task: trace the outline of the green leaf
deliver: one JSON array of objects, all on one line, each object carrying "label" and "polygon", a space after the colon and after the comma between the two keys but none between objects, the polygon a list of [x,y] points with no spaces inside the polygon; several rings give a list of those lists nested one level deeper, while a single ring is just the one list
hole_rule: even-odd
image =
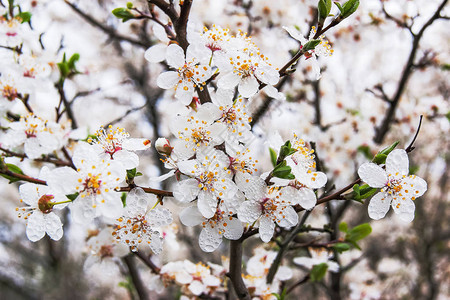
[{"label": "green leaf", "polygon": [[409,168],[409,174],[411,175],[415,174],[419,171],[420,167],[417,165],[411,165]]},{"label": "green leaf", "polygon": [[70,70],[75,71],[76,71],[75,67],[75,63],[80,59],[80,55],[78,53],[74,53],[70,58],[67,64]]},{"label": "green leaf", "polygon": [[73,201],[78,197],[79,193],[77,192],[78,193],[69,194],[65,196],[70,200]]},{"label": "green leaf", "polygon": [[137,172],[135,176],[135,177],[142,176],[143,176],[143,173],[139,172]]},{"label": "green leaf", "polygon": [[357,151],[361,153],[368,159],[372,159],[373,157],[372,153],[371,152],[370,147],[367,145],[360,145],[357,149]]},{"label": "green leaf", "polygon": [[57,63],[57,65],[59,69],[61,77],[65,79],[68,75],[70,70],[66,62],[64,61],[60,63]]},{"label": "green leaf", "polygon": [[346,243],[337,243],[331,247],[340,253],[342,253],[349,250],[350,248],[350,246]]},{"label": "green leaf", "polygon": [[303,46],[302,50],[305,52],[312,50],[314,50],[316,46],[320,44],[321,41],[319,40],[311,40],[309,41]]},{"label": "green leaf", "polygon": [[282,299],[280,295],[277,293],[273,293],[271,294],[275,296],[277,300],[281,300]]},{"label": "green leaf", "polygon": [[17,166],[16,165],[7,163],[6,166],[8,169],[10,171],[14,173],[24,175],[23,171]]},{"label": "green leaf", "polygon": [[366,199],[370,197],[375,194],[378,190],[378,189],[370,187],[369,185],[365,184],[364,185],[359,187],[359,191],[360,195],[359,199],[355,199],[357,200]]},{"label": "green leaf", "polygon": [[450,122],[450,110],[446,115],[447,120]]},{"label": "green leaf", "polygon": [[130,180],[134,179],[136,176],[136,172],[137,174],[136,168],[128,170],[127,171],[127,179]]},{"label": "green leaf", "polygon": [[339,231],[347,233],[348,229],[348,226],[346,222],[341,222],[339,225]]},{"label": "green leaf", "polygon": [[330,12],[332,3],[331,0],[320,0],[318,4],[318,10],[319,20],[324,21],[328,16]]},{"label": "green leaf", "polygon": [[126,6],[127,6],[128,9],[132,9],[133,7],[133,3],[131,2],[127,2]]},{"label": "green leaf", "polygon": [[352,242],[356,242],[368,236],[372,231],[371,225],[367,223],[363,223],[349,230],[345,238],[346,241]]},{"label": "green leaf", "polygon": [[126,205],[127,192],[126,194],[125,192],[121,194],[121,200],[124,208]]},{"label": "green leaf", "polygon": [[378,153],[373,159],[372,162],[378,164],[384,164],[386,160],[387,156],[387,155],[382,153]]},{"label": "green leaf", "polygon": [[122,20],[122,22],[125,22],[131,19],[133,19],[136,17],[128,10],[130,9],[124,8],[117,8],[112,11],[113,15]]},{"label": "green leaf", "polygon": [[341,15],[342,18],[346,18],[348,17],[356,11],[359,5],[360,1],[358,0],[350,0],[343,4],[342,8]]},{"label": "green leaf", "polygon": [[360,188],[359,184],[355,184],[353,187],[354,196],[355,198],[359,198],[360,196],[360,190],[359,186]]},{"label": "green leaf", "polygon": [[342,15],[343,10],[342,5],[341,7],[340,3],[336,2],[333,3],[337,6],[341,13]]},{"label": "green leaf", "polygon": [[399,143],[399,141],[397,141],[395,142],[386,148],[380,151],[379,153],[387,155],[395,149],[395,148]]},{"label": "green leaf", "polygon": [[329,266],[325,263],[320,263],[322,264],[314,265],[310,273],[310,277],[312,282],[321,281],[326,274],[328,267]]},{"label": "green leaf", "polygon": [[282,166],[275,169],[274,170],[272,174],[275,177],[286,179],[293,179],[296,177],[292,174],[291,173],[291,167],[287,166]]},{"label": "green leaf", "polygon": [[275,168],[276,165],[277,157],[277,155],[276,151],[272,148],[269,147],[270,156],[272,164]]},{"label": "green leaf", "polygon": [[25,23],[30,22],[31,18],[31,16],[32,16],[30,12],[21,12],[16,16],[18,17],[22,20],[21,23]]}]

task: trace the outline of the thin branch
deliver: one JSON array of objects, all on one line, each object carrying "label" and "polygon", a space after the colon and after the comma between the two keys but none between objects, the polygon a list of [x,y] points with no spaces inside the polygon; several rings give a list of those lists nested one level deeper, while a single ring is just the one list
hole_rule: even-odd
[{"label": "thin branch", "polygon": [[137,46],[147,49],[152,45],[143,41],[131,38],[127,36],[117,33],[115,29],[111,27],[105,25],[99,21],[98,21],[91,16],[87,14],[81,10],[75,5],[66,0],[64,2],[71,7],[74,11],[91,25],[100,29],[111,38],[121,41],[125,41]]},{"label": "thin branch", "polygon": [[420,118],[418,127],[414,136],[413,139],[409,145],[405,150],[408,153],[414,150],[416,148],[413,146],[417,138],[421,127],[423,116],[424,115],[420,115]]},{"label": "thin branch", "polygon": [[397,107],[403,93],[406,87],[409,78],[414,68],[414,60],[417,52],[419,48],[419,44],[422,37],[426,29],[436,20],[440,18],[440,13],[448,2],[448,0],[444,0],[439,6],[433,15],[423,26],[417,34],[413,34],[413,43],[407,62],[405,66],[395,94],[386,113],[381,125],[376,129],[376,133],[374,139],[374,143],[381,144],[389,130],[391,124],[394,118]]},{"label": "thin branch", "polygon": [[[57,166],[71,166],[71,163],[61,160],[56,159],[56,160],[51,158],[47,156],[46,156],[42,158],[33,159],[34,161],[45,162],[51,163]],[[16,157],[23,159],[28,158],[26,154],[17,153],[4,148],[0,147],[0,151],[4,152],[7,156]]]},{"label": "thin branch", "polygon": [[150,256],[143,254],[142,252],[136,251],[137,252],[133,252],[133,254],[140,258],[141,261],[151,269],[153,273],[158,274],[159,274],[161,269],[154,264],[151,260]]},{"label": "thin branch", "polygon": [[286,294],[287,295],[289,294],[296,288],[307,282],[308,282],[309,278],[310,280],[310,276],[309,274],[307,275],[302,279],[293,284],[292,286],[287,289]]},{"label": "thin branch", "polygon": [[164,197],[173,197],[173,193],[169,191],[162,190],[145,187],[141,187],[134,185],[132,186],[125,187],[121,187],[116,191],[121,192],[129,192],[134,188],[138,187],[142,189],[144,192],[153,194]]},{"label": "thin branch", "polygon": [[134,286],[141,300],[145,300],[149,299],[149,296],[147,290],[142,281],[138,271],[135,264],[134,258],[132,255],[128,255],[123,258],[123,259],[127,267]]}]

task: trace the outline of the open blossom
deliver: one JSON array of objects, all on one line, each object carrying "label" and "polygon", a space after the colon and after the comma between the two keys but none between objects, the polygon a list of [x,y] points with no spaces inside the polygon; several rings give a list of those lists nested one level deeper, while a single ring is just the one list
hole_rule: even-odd
[{"label": "open blossom", "polygon": [[[331,48],[331,46],[327,40],[326,41],[323,35],[319,36],[320,43],[316,46],[314,50],[310,50],[304,54],[305,59],[312,59],[312,66],[313,70],[316,75],[316,79],[320,79],[321,76],[320,71],[320,67],[316,59],[320,56],[326,57],[332,55],[333,51]],[[289,34],[293,38],[297,40],[301,43],[302,48],[307,42],[312,40],[316,33],[316,28],[313,26],[310,32],[308,39],[305,38],[298,29],[293,26],[288,27],[284,26],[283,27]]]},{"label": "open blossom", "polygon": [[5,144],[11,147],[16,147],[24,144],[24,151],[28,158],[33,159],[38,158],[42,155],[51,153],[56,150],[62,147],[65,133],[64,129],[60,124],[47,120],[45,120],[37,116],[30,113],[20,119],[20,121],[10,123],[9,125],[10,129],[5,136]]},{"label": "open blossom", "polygon": [[94,145],[100,155],[100,157],[106,161],[113,160],[119,162],[126,169],[132,169],[137,167],[139,163],[139,158],[137,154],[132,151],[145,150],[151,146],[151,142],[147,139],[143,138],[129,138],[129,133],[123,128],[113,128],[111,124],[108,129],[100,128],[95,134],[97,138],[96,140],[89,139],[88,142]]},{"label": "open blossom", "polygon": [[238,211],[238,216],[239,220],[251,224],[259,219],[259,234],[263,242],[269,242],[274,234],[275,222],[281,227],[288,229],[294,226],[298,223],[298,216],[293,206],[298,204],[293,196],[294,192],[294,188],[290,187],[280,188],[274,187],[268,188],[265,182],[259,177],[246,174],[238,178],[238,188],[243,191],[246,197],[250,201],[244,201]]},{"label": "open blossom", "polygon": [[339,264],[334,261],[330,260],[330,259],[333,255],[334,254],[328,252],[328,251],[321,249],[310,249],[310,251],[311,257],[297,257],[292,260],[295,264],[303,266],[309,269],[311,269],[316,265],[323,264],[321,263],[326,263],[330,272],[338,272],[339,270]]},{"label": "open blossom", "polygon": [[197,153],[197,159],[179,162],[178,165],[180,172],[192,177],[178,182],[173,191],[175,198],[181,202],[190,202],[198,198],[197,206],[202,215],[206,218],[212,218],[216,212],[218,204],[218,199],[229,201],[235,196],[238,190],[237,186],[231,179],[231,172],[228,168],[229,164],[229,159],[224,153],[213,149],[201,153]]},{"label": "open blossom", "polygon": [[201,224],[203,228],[199,236],[199,244],[201,249],[206,252],[213,252],[219,247],[222,241],[222,237],[232,240],[237,240],[242,236],[243,230],[243,226],[240,220],[233,216],[237,211],[238,208],[244,197],[242,193],[240,193],[240,200],[235,201],[232,205],[228,205],[223,201],[221,201],[215,214],[210,218],[204,218],[196,206],[187,207],[180,213],[180,219],[183,224],[187,226],[195,226]]},{"label": "open blossom", "polygon": [[27,207],[17,208],[16,209],[19,213],[19,217],[22,217],[27,220],[27,226],[26,233],[29,240],[35,242],[43,238],[46,233],[54,240],[59,240],[63,235],[63,225],[58,215],[53,212],[53,208],[61,208],[65,206],[60,204],[55,205],[56,203],[67,202],[67,198],[62,194],[56,193],[50,190],[49,186],[26,183],[20,186],[19,189],[21,200],[28,205]]},{"label": "open blossom", "polygon": [[129,248],[122,244],[117,242],[115,238],[112,235],[113,230],[111,227],[107,227],[99,232],[97,231],[95,235],[91,235],[88,240],[87,244],[88,252],[88,256],[84,264],[84,269],[87,270],[96,265],[101,265],[102,270],[108,270],[114,267],[117,259],[123,257],[129,253]]},{"label": "open blossom", "polygon": [[68,167],[58,168],[51,171],[48,177],[47,182],[49,186],[66,194],[78,193],[77,197],[73,202],[70,207],[73,217],[76,222],[84,222],[89,221],[98,215],[102,215],[109,218],[115,218],[120,217],[123,207],[119,192],[114,191],[125,178],[125,171],[121,164],[111,160],[107,161],[101,158],[93,147],[86,143],[79,143],[73,155],[73,162],[77,171]]},{"label": "open blossom", "polygon": [[192,157],[195,153],[204,151],[210,146],[220,145],[224,139],[224,133],[226,129],[224,125],[215,121],[220,118],[220,111],[211,103],[207,103],[200,106],[197,111],[185,116],[177,116],[174,120],[171,129],[174,135],[179,138],[174,142],[173,149],[179,159],[187,159]]},{"label": "open blossom", "polygon": [[219,78],[218,83],[219,88],[228,89],[233,89],[238,85],[238,91],[242,96],[247,98],[251,97],[257,93],[261,82],[270,85],[275,85],[279,80],[279,72],[268,61],[266,57],[258,51],[248,53],[241,51],[229,51],[231,52],[224,53],[220,59],[215,59],[220,70],[223,75]]},{"label": "open blossom", "polygon": [[179,284],[183,286],[183,294],[200,296],[202,293],[207,295],[213,292],[221,284],[221,280],[219,277],[212,275],[210,267],[201,263],[195,264],[187,260],[170,262],[162,267],[160,274],[165,278],[175,280]]},{"label": "open blossom", "polygon": [[381,167],[373,163],[365,163],[359,167],[358,174],[363,181],[367,183],[370,187],[377,188],[381,188],[380,192],[373,196],[369,203],[368,212],[370,218],[377,220],[382,218],[386,215],[391,205],[395,213],[399,215],[400,219],[406,222],[411,222],[414,218],[415,206],[413,200],[423,195],[427,189],[427,183],[420,177],[413,175],[409,175],[409,160],[406,151],[402,149],[395,149],[386,158],[385,170]]},{"label": "open blossom", "polygon": [[147,195],[141,188],[135,188],[127,196],[127,203],[124,216],[118,218],[116,227],[112,235],[120,242],[129,246],[132,251],[137,251],[139,245],[143,244],[147,244],[156,255],[162,252],[162,243],[163,239],[160,232],[155,229],[168,225],[173,221],[170,211],[164,208],[154,208],[149,210],[148,206],[150,199],[157,203],[157,197],[154,195]]},{"label": "open blossom", "polygon": [[203,53],[192,46],[187,47],[186,55],[181,47],[175,44],[172,44],[168,46],[166,54],[166,60],[169,65],[170,66],[176,69],[176,71],[168,71],[159,75],[157,79],[157,84],[160,88],[167,89],[175,88],[176,92],[174,96],[185,105],[189,105],[192,101],[195,90],[195,88],[202,89],[206,81],[210,78],[212,74],[210,66],[202,61],[208,58],[206,53]]}]

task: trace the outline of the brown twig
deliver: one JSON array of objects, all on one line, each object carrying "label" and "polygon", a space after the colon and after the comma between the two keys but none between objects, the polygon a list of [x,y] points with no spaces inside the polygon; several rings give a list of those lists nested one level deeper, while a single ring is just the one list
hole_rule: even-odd
[{"label": "brown twig", "polygon": [[228,275],[232,283],[234,289],[238,298],[242,300],[250,300],[251,298],[248,290],[243,280],[242,275],[242,247],[243,239],[235,240],[230,241],[230,246],[229,273]]},{"label": "brown twig", "polygon": [[141,187],[134,185],[132,186],[125,187],[121,187],[116,191],[121,192],[129,192],[133,189],[137,187],[141,188],[144,192],[153,194],[164,197],[173,197],[173,193],[169,191],[162,190],[145,187]]}]

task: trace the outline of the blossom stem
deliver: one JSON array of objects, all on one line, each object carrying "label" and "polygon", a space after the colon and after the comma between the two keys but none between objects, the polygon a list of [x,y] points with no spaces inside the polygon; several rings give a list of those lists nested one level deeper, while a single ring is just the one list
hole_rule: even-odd
[{"label": "blossom stem", "polygon": [[54,206],[56,205],[68,203],[73,202],[73,201],[69,199],[65,201],[55,202],[51,202],[48,204]]},{"label": "blossom stem", "polygon": [[[173,193],[169,191],[156,189],[148,188],[144,187],[140,187],[144,192],[153,194],[164,197],[173,197]],[[129,192],[134,188],[139,187],[134,185],[132,186],[125,187],[121,187],[116,191],[123,192]]]}]

